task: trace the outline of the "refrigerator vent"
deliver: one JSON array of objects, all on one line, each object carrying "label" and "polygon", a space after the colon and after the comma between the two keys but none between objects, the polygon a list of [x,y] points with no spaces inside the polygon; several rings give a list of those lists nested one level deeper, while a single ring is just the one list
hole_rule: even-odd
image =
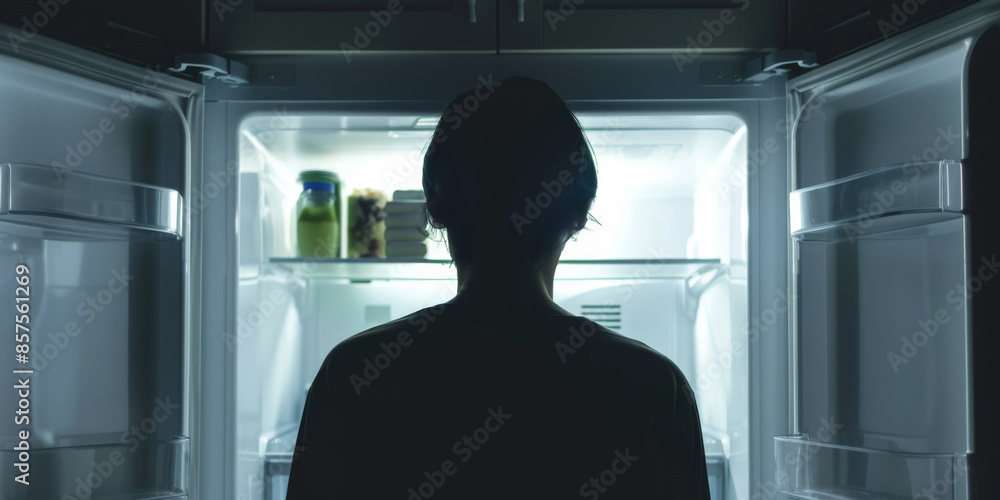
[{"label": "refrigerator vent", "polygon": [[619,331],[622,325],[621,312],[621,304],[606,304],[602,305],[590,304],[583,304],[581,307],[581,316],[585,317],[611,330]]}]

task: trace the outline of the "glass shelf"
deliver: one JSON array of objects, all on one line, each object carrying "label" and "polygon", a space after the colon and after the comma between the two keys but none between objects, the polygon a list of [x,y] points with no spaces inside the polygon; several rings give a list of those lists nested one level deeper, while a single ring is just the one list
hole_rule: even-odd
[{"label": "glass shelf", "polygon": [[[348,279],[354,281],[389,280],[453,280],[457,278],[457,273],[452,261],[415,258],[384,258],[337,259],[276,257],[269,260],[303,278]],[[556,280],[631,280],[638,281],[687,278],[722,266],[720,259],[638,259],[626,260],[561,261],[556,272]]]},{"label": "glass shelf", "polygon": [[833,241],[848,240],[888,231],[933,223],[960,217],[963,209],[963,175],[961,161],[940,161],[936,162],[901,164],[875,169],[834,181],[794,191],[789,194],[790,228],[792,236],[800,240],[819,241]]},{"label": "glass shelf", "polygon": [[909,500],[930,493],[931,497],[943,500],[967,499],[967,463],[965,454],[928,454],[882,451],[833,444],[812,440],[805,434],[774,437],[778,492],[787,497],[812,500],[878,499],[887,500]]}]

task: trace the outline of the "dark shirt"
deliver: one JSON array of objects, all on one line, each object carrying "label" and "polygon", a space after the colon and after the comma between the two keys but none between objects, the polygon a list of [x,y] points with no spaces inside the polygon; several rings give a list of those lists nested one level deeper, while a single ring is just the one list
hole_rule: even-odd
[{"label": "dark shirt", "polygon": [[554,314],[484,313],[453,304],[440,304],[341,341],[328,355],[308,392],[289,480],[287,499],[481,499],[485,498],[592,499],[709,499],[708,479],[699,417],[690,388],[676,364],[639,341],[626,338],[581,317]]}]

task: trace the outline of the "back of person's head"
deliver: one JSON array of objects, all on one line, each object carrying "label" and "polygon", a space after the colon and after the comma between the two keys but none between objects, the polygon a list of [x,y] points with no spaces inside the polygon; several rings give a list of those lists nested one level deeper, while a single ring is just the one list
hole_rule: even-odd
[{"label": "back of person's head", "polygon": [[592,153],[578,121],[560,97],[545,82],[523,77],[512,77],[465,92],[452,101],[443,113],[424,159],[423,180],[429,225],[447,230],[450,252],[457,263],[479,262],[536,268],[585,226],[597,187],[597,175]]}]

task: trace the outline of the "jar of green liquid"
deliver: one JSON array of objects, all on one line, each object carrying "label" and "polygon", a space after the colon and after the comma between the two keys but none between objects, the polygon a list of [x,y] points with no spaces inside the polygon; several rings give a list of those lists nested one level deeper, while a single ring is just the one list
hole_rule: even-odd
[{"label": "jar of green liquid", "polygon": [[340,178],[333,172],[313,170],[301,172],[297,180],[303,183],[303,191],[297,201],[297,244],[299,256],[317,258],[339,258],[340,238],[339,206]]}]

